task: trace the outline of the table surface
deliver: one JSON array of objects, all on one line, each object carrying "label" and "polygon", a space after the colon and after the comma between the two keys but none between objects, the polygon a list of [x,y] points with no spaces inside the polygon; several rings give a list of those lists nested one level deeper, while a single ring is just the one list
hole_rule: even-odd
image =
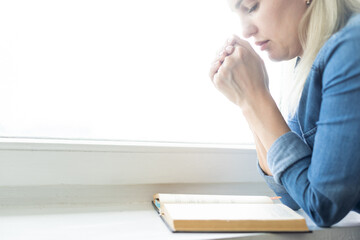
[{"label": "table surface", "polygon": [[297,211],[305,217],[311,233],[253,233],[171,233],[150,203],[152,193],[159,192],[173,192],[190,193],[259,195],[259,192],[269,196],[272,194],[264,184],[248,184],[179,184],[136,186],[50,186],[30,188],[26,187],[0,188],[0,240],[39,239],[62,239],[72,240],[85,239],[89,240],[96,239],[106,240],[119,239],[152,239],[156,240],[175,239],[183,240],[192,239],[299,239],[360,239],[360,215],[352,212],[340,222],[331,228],[323,229],[317,227],[306,215],[303,211]]}]

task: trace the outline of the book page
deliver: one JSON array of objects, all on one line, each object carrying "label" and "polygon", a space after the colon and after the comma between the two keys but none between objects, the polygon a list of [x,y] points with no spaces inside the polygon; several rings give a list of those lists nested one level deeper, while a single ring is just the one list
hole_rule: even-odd
[{"label": "book page", "polygon": [[166,213],[174,220],[246,220],[292,220],[303,219],[303,217],[291,209],[282,204],[164,204],[164,208],[166,208]]},{"label": "book page", "polygon": [[273,203],[270,197],[264,196],[249,196],[227,195],[206,195],[186,194],[158,194],[160,203],[162,204],[167,203],[237,203],[252,204],[265,203],[263,204]]}]

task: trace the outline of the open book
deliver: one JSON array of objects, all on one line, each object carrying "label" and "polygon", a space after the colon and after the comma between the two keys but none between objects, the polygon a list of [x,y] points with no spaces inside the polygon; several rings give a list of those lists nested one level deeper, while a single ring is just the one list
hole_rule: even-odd
[{"label": "open book", "polygon": [[309,230],[303,217],[283,204],[275,204],[270,197],[262,196],[245,196],[223,195],[204,195],[182,194],[155,194],[153,198],[153,205],[165,222],[173,232],[308,232]]}]

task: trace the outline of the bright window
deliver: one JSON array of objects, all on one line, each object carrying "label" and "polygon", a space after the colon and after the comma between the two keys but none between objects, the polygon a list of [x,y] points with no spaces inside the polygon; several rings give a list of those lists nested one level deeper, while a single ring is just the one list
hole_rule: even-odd
[{"label": "bright window", "polygon": [[[45,138],[140,141],[215,143],[244,144],[253,142],[249,128],[239,109],[214,88],[208,76],[209,67],[217,51],[232,33],[241,35],[239,19],[222,0],[183,0],[179,1],[157,0],[120,1],[116,0],[31,0],[13,0],[0,2],[0,136],[8,137]],[[270,84],[275,97],[279,96],[280,88],[275,78]],[[270,77],[280,73],[280,66],[272,64],[269,73]]]}]

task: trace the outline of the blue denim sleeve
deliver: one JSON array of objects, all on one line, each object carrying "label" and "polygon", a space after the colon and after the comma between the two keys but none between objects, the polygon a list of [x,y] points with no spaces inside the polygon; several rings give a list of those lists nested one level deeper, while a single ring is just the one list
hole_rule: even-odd
[{"label": "blue denim sleeve", "polygon": [[264,179],[268,186],[274,191],[277,196],[281,197],[281,202],[294,210],[298,210],[300,208],[296,202],[295,202],[286,190],[283,185],[280,184],[276,182],[275,181],[273,177],[266,174],[263,171],[259,165],[258,163],[257,167],[260,174]]},{"label": "blue denim sleeve", "polygon": [[[265,173],[261,168],[259,164],[257,164],[258,171],[265,181],[271,190],[272,189],[275,193],[276,195],[281,197],[281,202],[294,210],[298,210],[300,208],[299,206],[293,199],[289,194],[283,185],[276,182],[273,176],[270,176]],[[298,121],[295,119],[297,119],[297,115],[295,113],[295,116],[289,116],[287,122],[291,130],[300,136],[301,132]]]},{"label": "blue denim sleeve", "polygon": [[289,132],[278,138],[268,151],[268,161],[269,167],[273,174],[275,183],[282,185],[299,206],[308,214],[317,225],[324,227],[330,226],[341,220],[360,200],[360,89],[360,46],[359,42],[360,33],[355,32],[355,37],[351,34],[344,34],[329,51],[326,55],[324,70],[322,74],[322,100],[313,149],[308,146],[296,133]]}]

